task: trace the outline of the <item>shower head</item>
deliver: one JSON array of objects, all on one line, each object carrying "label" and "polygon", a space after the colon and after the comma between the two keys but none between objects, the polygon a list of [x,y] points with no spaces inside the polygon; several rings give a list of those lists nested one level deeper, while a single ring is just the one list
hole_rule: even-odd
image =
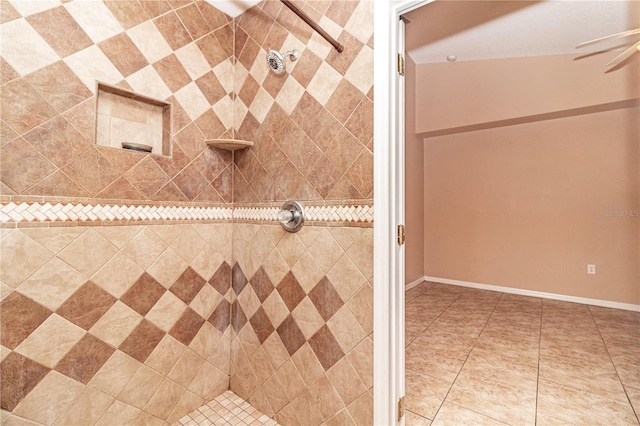
[{"label": "shower head", "polygon": [[284,54],[278,51],[270,49],[266,56],[267,63],[270,69],[276,74],[281,74],[285,72],[286,68],[286,64],[284,59],[288,56],[291,61],[297,60],[299,56],[299,51],[295,50],[285,52]]}]

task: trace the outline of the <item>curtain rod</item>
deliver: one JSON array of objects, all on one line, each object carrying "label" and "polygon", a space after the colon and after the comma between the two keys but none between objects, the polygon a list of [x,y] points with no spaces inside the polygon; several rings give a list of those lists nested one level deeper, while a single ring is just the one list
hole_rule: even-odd
[{"label": "curtain rod", "polygon": [[303,11],[301,10],[290,1],[288,0],[280,0],[286,6],[305,22],[313,29],[332,45],[338,52],[342,52],[344,50],[344,46],[338,42],[332,37],[324,30]]}]

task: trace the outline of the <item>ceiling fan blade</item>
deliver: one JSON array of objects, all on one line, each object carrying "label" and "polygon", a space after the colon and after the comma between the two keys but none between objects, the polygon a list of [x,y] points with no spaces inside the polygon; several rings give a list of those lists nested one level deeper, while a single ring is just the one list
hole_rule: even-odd
[{"label": "ceiling fan blade", "polygon": [[608,63],[605,65],[610,68],[611,68],[621,63],[628,58],[634,54],[636,50],[640,50],[640,41],[635,44],[624,51]]},{"label": "ceiling fan blade", "polygon": [[584,42],[577,45],[576,48],[579,48],[595,44],[604,41],[611,39],[626,37],[632,35],[636,34],[640,34],[640,28],[636,28],[638,29],[634,29],[610,35],[596,39]]}]

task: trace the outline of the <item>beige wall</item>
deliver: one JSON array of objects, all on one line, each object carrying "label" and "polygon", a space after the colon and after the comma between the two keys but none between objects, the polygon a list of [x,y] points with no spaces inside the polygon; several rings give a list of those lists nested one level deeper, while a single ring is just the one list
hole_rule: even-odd
[{"label": "beige wall", "polygon": [[[640,303],[638,217],[607,217],[605,210],[635,210],[639,209],[638,112],[638,107],[425,139],[425,275],[494,285],[635,304]],[[588,263],[596,264],[597,275],[586,275]]]},{"label": "beige wall", "polygon": [[405,283],[410,283],[424,276],[424,179],[423,162],[424,148],[423,140],[414,133],[416,117],[415,111],[416,95],[416,65],[407,55],[405,74],[405,186],[405,224],[407,232],[405,250]]},{"label": "beige wall", "polygon": [[[424,163],[425,195],[424,274],[428,276],[626,303],[640,304],[639,220],[637,216],[611,216],[607,211],[634,211],[640,208],[639,163],[638,58],[614,72],[605,73],[602,55],[578,61],[563,56],[418,66],[416,128],[424,134]],[[587,264],[596,264],[597,275],[586,274]]]},{"label": "beige wall", "polygon": [[640,97],[640,60],[637,58],[614,72],[605,73],[605,65],[612,56],[602,54],[578,59],[578,55],[562,55],[418,65],[416,108],[417,116],[426,118],[416,120],[416,133],[434,132],[450,132],[454,129],[477,126],[488,123],[502,124],[506,120],[516,120],[541,114],[554,113]]}]

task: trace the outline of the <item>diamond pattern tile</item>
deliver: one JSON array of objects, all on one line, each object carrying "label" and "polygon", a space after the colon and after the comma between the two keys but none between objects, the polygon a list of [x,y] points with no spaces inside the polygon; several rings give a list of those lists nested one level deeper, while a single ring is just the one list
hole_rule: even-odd
[{"label": "diamond pattern tile", "polygon": [[271,293],[274,289],[274,286],[268,276],[264,269],[260,267],[251,279],[250,283],[257,296],[262,304],[265,300]]},{"label": "diamond pattern tile", "polygon": [[230,321],[232,305],[224,298],[218,305],[208,319],[208,321],[222,333],[224,333],[230,324]]},{"label": "diamond pattern tile", "polygon": [[344,353],[333,335],[327,326],[325,325],[309,340],[309,344],[313,350],[316,356],[322,365],[325,371],[332,367],[335,363],[344,357]]},{"label": "diamond pattern tile", "polygon": [[204,319],[191,309],[188,307],[169,332],[169,334],[185,345],[188,346],[196,335],[205,321]]},{"label": "diamond pattern tile", "polygon": [[111,307],[115,303],[117,299],[91,282],[89,281],[82,286],[75,292],[57,309],[56,313],[61,316],[88,331]]},{"label": "diamond pattern tile", "polygon": [[306,339],[292,316],[288,316],[278,328],[277,331],[285,347],[290,355],[292,355],[305,343]]},{"label": "diamond pattern tile", "polygon": [[155,279],[145,272],[136,282],[120,299],[124,303],[143,316],[147,314],[163,294],[165,290]]},{"label": "diamond pattern tile", "polygon": [[0,318],[1,330],[0,337],[2,345],[11,349],[15,348],[19,345],[53,313],[51,311],[17,292],[13,292],[0,303],[0,310],[3,314]]},{"label": "diamond pattern tile", "polygon": [[[172,207],[176,202],[201,201],[215,205],[237,201],[260,203],[295,198],[312,201],[358,199],[368,206],[372,185],[372,156],[368,148],[372,139],[372,6],[357,2],[301,2],[302,7],[332,33],[352,47],[340,56],[278,2],[263,2],[235,22],[203,1],[57,2],[2,2],[3,132],[13,141],[3,145],[1,185],[13,194],[54,197],[94,197],[84,213],[70,211],[81,203],[47,204],[30,211],[16,203],[1,214],[27,222],[48,220],[64,211],[68,221],[197,220],[204,218],[189,207]],[[250,358],[262,351],[274,369],[294,365],[288,361],[304,347],[324,367],[337,364],[340,344],[351,348],[354,335],[337,326],[337,337],[324,322],[335,320],[339,312],[352,312],[349,323],[361,324],[366,300],[350,300],[359,289],[333,279],[341,270],[332,258],[307,249],[309,241],[269,232],[269,244],[254,231],[245,233],[247,253],[231,255],[231,240],[189,245],[187,232],[179,247],[172,242],[183,233],[177,224],[166,225],[181,231],[161,238],[146,225],[123,242],[113,235],[85,228],[81,237],[74,236],[57,257],[36,245],[28,259],[20,261],[27,269],[8,268],[3,245],[2,280],[18,290],[5,298],[3,304],[18,300],[18,311],[38,302],[43,318],[26,314],[14,329],[2,315],[2,346],[19,350],[3,356],[2,409],[15,410],[33,420],[51,423],[70,406],[87,382],[116,401],[106,413],[103,422],[133,422],[153,397],[172,370],[177,381],[198,373],[204,357],[222,372],[228,372],[232,334]],[[177,132],[194,122],[200,134],[192,141],[173,141],[173,156],[153,158],[154,167],[138,153],[92,148],[95,80],[173,102],[173,128]],[[265,401],[270,413],[286,407],[296,420],[308,410],[333,411],[316,408],[309,393],[293,396],[298,386],[274,375],[272,380],[242,381],[247,398]],[[202,139],[234,133],[257,141],[255,148],[235,157],[198,146]],[[286,49],[299,48],[302,57],[279,78],[264,67],[264,53],[270,48]],[[347,206],[311,208],[312,220],[372,222],[361,210]],[[153,410],[169,423],[197,407],[203,398],[188,390],[172,409]],[[368,243],[359,240],[346,255],[362,278],[371,278]],[[51,286],[58,293],[35,297],[36,285],[58,268],[63,262],[71,284]],[[25,373],[5,387],[5,372],[17,364]],[[242,213],[238,220],[260,220],[270,210],[261,207],[253,213]],[[201,259],[216,245],[215,262],[205,266]],[[57,369],[43,387],[38,385],[50,367]],[[299,373],[308,387],[318,374]],[[216,336],[214,345],[202,337],[204,328]],[[294,139],[304,140],[304,151],[292,149]],[[185,357],[187,345],[193,345],[198,357]],[[41,397],[58,388],[63,390],[53,399]],[[179,281],[194,270],[203,277]],[[215,165],[201,152],[215,153]],[[359,142],[356,150],[336,149]],[[331,415],[347,407],[340,401]],[[349,303],[334,313],[339,300]],[[290,119],[300,127],[291,132]],[[197,383],[192,392],[205,392]],[[320,356],[320,345],[330,349]],[[54,17],[59,26],[47,25]],[[230,324],[237,334],[226,332]]]},{"label": "diamond pattern tile", "polygon": [[274,329],[272,324],[262,307],[257,310],[255,314],[251,317],[250,322],[261,344],[273,333]]},{"label": "diamond pattern tile", "polygon": [[309,297],[324,320],[328,321],[344,304],[338,293],[327,277],[325,277],[309,292]]},{"label": "diamond pattern tile", "polygon": [[277,290],[289,310],[292,311],[302,300],[306,296],[304,291],[293,274],[294,273],[289,272],[282,280],[277,286]]},{"label": "diamond pattern tile", "polygon": [[173,293],[185,303],[189,304],[202,288],[205,285],[206,281],[190,267],[188,267],[169,289]]},{"label": "diamond pattern tile", "polygon": [[12,411],[18,404],[46,375],[50,369],[15,352],[11,352],[8,356],[4,358],[0,364],[0,370],[2,374],[0,399],[0,406],[3,410]]},{"label": "diamond pattern tile", "polygon": [[92,335],[87,334],[55,365],[55,370],[80,382],[86,384],[112,355],[115,349]]},{"label": "diamond pattern tile", "polygon": [[144,318],[119,347],[120,350],[129,355],[140,362],[144,362],[157,346],[166,333]]}]

